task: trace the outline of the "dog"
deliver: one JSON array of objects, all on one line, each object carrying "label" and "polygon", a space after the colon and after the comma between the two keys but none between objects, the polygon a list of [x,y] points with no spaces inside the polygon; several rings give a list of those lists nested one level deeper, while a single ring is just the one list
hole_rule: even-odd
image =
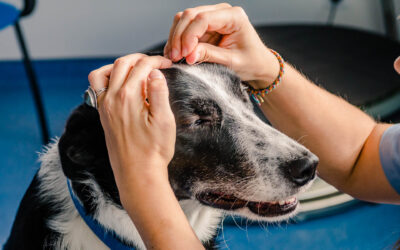
[{"label": "dog", "polygon": [[[196,235],[207,248],[212,248],[218,227],[224,214],[236,215],[259,221],[279,221],[287,219],[296,213],[298,206],[296,195],[310,186],[315,176],[318,158],[306,148],[261,120],[254,110],[254,106],[246,91],[246,86],[235,73],[222,65],[203,63],[192,66],[177,63],[171,68],[162,70],[167,80],[170,96],[170,102],[177,126],[177,133],[174,157],[168,167],[170,183],[179,202]],[[3,249],[108,249],[113,247],[100,239],[91,226],[92,222],[102,228],[107,235],[128,248],[146,249],[144,243],[130,218],[122,206],[108,157],[104,135],[97,110],[83,103],[73,111],[67,122],[65,130],[61,137],[48,145],[40,157],[41,165],[21,202],[8,240]],[[79,207],[85,211],[83,215]]]}]

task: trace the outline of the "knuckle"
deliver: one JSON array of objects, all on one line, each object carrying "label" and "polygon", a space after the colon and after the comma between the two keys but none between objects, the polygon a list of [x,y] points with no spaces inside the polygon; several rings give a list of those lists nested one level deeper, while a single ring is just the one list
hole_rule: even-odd
[{"label": "knuckle", "polygon": [[198,14],[197,14],[195,18],[196,21],[201,21],[199,22],[206,21],[208,18],[208,13],[206,12],[202,12]]},{"label": "knuckle", "polygon": [[117,58],[114,62],[114,64],[115,66],[120,65],[124,65],[128,63],[128,59],[125,57],[119,57],[121,58]]},{"label": "knuckle", "polygon": [[175,22],[179,21],[182,15],[182,12],[179,12],[175,14],[174,19]]},{"label": "knuckle", "polygon": [[134,55],[141,57],[145,57],[148,55],[141,53],[135,53]]},{"label": "knuckle", "polygon": [[152,57],[142,57],[144,58],[140,58],[137,62],[138,65],[145,65],[149,64],[152,60]]},{"label": "knuckle", "polygon": [[223,3],[218,4],[221,6],[219,7],[227,8],[232,7],[229,3],[225,2]]},{"label": "knuckle", "polygon": [[96,78],[98,73],[97,70],[94,70],[90,72],[88,76],[88,79],[90,83],[94,82]]},{"label": "knuckle", "polygon": [[236,14],[242,17],[247,17],[247,15],[242,7],[238,6],[234,6],[236,7],[232,7]]},{"label": "knuckle", "polygon": [[187,9],[183,12],[182,17],[182,18],[186,18],[191,19],[193,18],[195,14],[195,10],[192,8],[188,8],[190,9]]}]

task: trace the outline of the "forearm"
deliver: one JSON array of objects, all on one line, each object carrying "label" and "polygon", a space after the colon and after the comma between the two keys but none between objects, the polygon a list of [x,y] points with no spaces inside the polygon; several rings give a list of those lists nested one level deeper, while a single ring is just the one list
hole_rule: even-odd
[{"label": "forearm", "polygon": [[[127,211],[139,232],[148,250],[149,249],[204,249],[188,222],[177,200],[167,179],[156,174],[148,175],[142,173],[141,175],[133,174],[131,178],[125,174],[123,181],[119,181],[120,185],[119,188],[121,197],[125,210]],[[140,179],[136,178],[140,175]]]},{"label": "forearm", "polygon": [[286,70],[282,80],[281,86],[267,95],[264,102],[261,107],[262,110],[271,122],[273,126],[305,145],[320,158],[320,164],[318,169],[320,176],[332,184],[340,188],[344,186],[349,177],[366,140],[376,125],[375,121],[363,112],[342,99],[320,88],[308,80],[287,63]]},{"label": "forearm", "polygon": [[[383,191],[391,188],[383,175],[379,160],[379,139],[386,127],[382,124],[378,124],[370,117],[344,100],[316,86],[286,63],[286,71],[284,75],[282,84],[266,96],[261,108],[273,125],[280,130],[303,144],[319,156],[320,160],[319,170],[320,176],[343,191],[358,195],[365,199],[380,200],[376,197],[364,195],[377,188]],[[212,6],[204,6],[186,10],[183,14],[177,12],[164,53],[175,62],[184,57],[189,64],[200,62],[210,62],[222,64],[234,70],[243,81],[249,81],[253,88],[259,89],[267,87],[278,74],[280,66],[274,55],[264,44],[256,33],[243,9],[224,4]],[[366,167],[371,172],[368,176],[371,180],[362,178],[362,170]],[[396,68],[400,73],[400,58],[396,63]],[[373,161],[363,161],[373,154]],[[371,185],[384,181],[376,187]],[[368,188],[363,188],[364,184],[369,184]],[[392,193],[391,198],[399,197]]]}]

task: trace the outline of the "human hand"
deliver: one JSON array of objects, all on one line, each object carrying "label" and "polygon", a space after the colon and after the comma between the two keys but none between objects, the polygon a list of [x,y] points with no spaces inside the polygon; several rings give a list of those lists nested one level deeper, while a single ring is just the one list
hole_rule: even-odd
[{"label": "human hand", "polygon": [[231,68],[240,76],[242,80],[249,81],[256,88],[264,88],[275,80],[279,73],[279,64],[276,58],[263,43],[252,25],[243,9],[239,7],[233,7],[226,3],[216,5],[202,6],[185,10],[176,14],[171,28],[169,38],[164,49],[164,55],[174,61],[177,61],[185,57],[188,64],[193,64],[197,62],[212,62],[222,64]]},{"label": "human hand", "polygon": [[91,72],[89,76],[89,81],[92,88],[96,90],[107,87],[107,91],[98,97],[98,109],[105,136],[109,156],[120,194],[124,195],[124,185],[136,180],[151,177],[160,177],[164,180],[168,180],[167,166],[174,154],[176,128],[174,117],[169,105],[167,84],[163,74],[157,69],[171,67],[171,61],[161,56],[150,57],[142,54],[133,54],[117,59],[113,65],[108,65]]},{"label": "human hand", "polygon": [[[172,62],[164,57],[158,56],[151,57],[141,54],[133,54],[117,59],[113,65],[108,65],[91,72],[89,76],[89,81],[92,88],[98,90],[108,86],[107,91],[98,97],[98,109],[105,136],[109,157],[118,189],[122,205],[129,215],[148,249],[204,249],[191,227],[175,196],[169,183],[167,167],[173,156],[176,134],[176,126],[174,117],[169,104],[167,83],[163,75],[158,69],[170,67]],[[186,240],[171,240],[178,235]]]},{"label": "human hand", "polygon": [[400,73],[400,56],[395,60],[394,64],[394,68],[399,75]]}]

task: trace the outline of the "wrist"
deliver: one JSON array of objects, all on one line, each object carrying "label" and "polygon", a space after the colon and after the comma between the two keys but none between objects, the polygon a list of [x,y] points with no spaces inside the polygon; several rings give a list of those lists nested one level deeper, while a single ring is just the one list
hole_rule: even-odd
[{"label": "wrist", "polygon": [[263,89],[267,87],[273,83],[277,78],[279,75],[281,69],[280,68],[280,63],[276,56],[276,55],[273,54],[269,48],[265,47],[266,51],[265,53],[262,53],[262,58],[259,63],[260,67],[255,75],[253,80],[249,81],[249,83],[253,88],[258,89]]},{"label": "wrist", "polygon": [[153,204],[152,206],[156,205],[160,199],[163,199],[169,196],[171,197],[166,199],[176,199],[174,195],[173,191],[168,179],[164,178],[159,178],[156,176],[147,176],[142,178],[129,181],[129,182],[120,183],[117,185],[121,203],[124,209],[132,216],[132,214],[128,211],[136,211],[142,208],[144,203]]},{"label": "wrist", "polygon": [[115,178],[122,203],[124,204],[132,199],[136,199],[140,200],[141,198],[151,194],[153,195],[157,194],[157,190],[171,188],[168,178],[167,170],[162,170],[158,169],[150,168],[144,171],[140,170],[131,171],[123,175],[115,176]]},{"label": "wrist", "polygon": [[113,168],[114,175],[119,189],[121,185],[121,187],[129,186],[129,188],[136,188],[136,186],[142,186],[151,185],[159,183],[163,184],[168,183],[169,185],[168,176],[168,163],[158,160],[153,159],[152,161],[139,161],[127,163],[123,163],[115,168]]},{"label": "wrist", "polygon": [[272,50],[271,51],[274,55],[279,63],[279,72],[277,78],[270,84],[265,87],[260,87],[262,82],[258,81],[259,82],[253,82],[253,84],[257,84],[258,88],[254,88],[254,86],[250,86],[247,90],[249,92],[250,96],[259,106],[263,103],[264,103],[264,96],[268,94],[273,90],[281,83],[284,71],[284,63],[285,65],[283,58],[276,51]]}]

